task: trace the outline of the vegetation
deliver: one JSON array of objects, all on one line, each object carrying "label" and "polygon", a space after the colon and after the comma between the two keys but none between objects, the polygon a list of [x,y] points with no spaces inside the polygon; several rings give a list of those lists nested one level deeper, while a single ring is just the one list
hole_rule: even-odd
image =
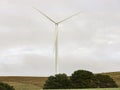
[{"label": "vegetation", "polygon": [[101,88],[113,88],[116,87],[114,88],[118,87],[114,80],[109,76],[107,75],[98,74],[96,75],[95,76],[98,81],[98,86]]},{"label": "vegetation", "polygon": [[66,74],[57,74],[54,76],[50,76],[46,82],[44,86],[44,89],[65,89],[70,88],[70,81],[67,76]]},{"label": "vegetation", "polygon": [[44,89],[70,89],[70,88],[74,89],[89,88],[111,88],[118,87],[117,85],[110,76],[106,75],[98,74],[96,75],[89,71],[83,70],[77,70],[79,71],[75,71],[70,77],[70,78],[66,76],[68,75],[64,74],[58,74],[54,76],[50,76],[46,82],[44,86]]},{"label": "vegetation", "polygon": [[11,86],[5,83],[0,82],[0,90],[16,90],[12,87],[14,86]]},{"label": "vegetation", "polygon": [[70,78],[70,79],[72,82],[72,88],[77,88],[75,89],[82,88],[97,88],[98,87],[96,81],[94,74],[91,72],[83,70],[77,70],[79,71],[75,71]]},{"label": "vegetation", "polygon": [[102,73],[103,75],[107,75],[111,77],[116,83],[120,88],[120,72],[111,72],[109,73]]},{"label": "vegetation", "polygon": [[6,90],[5,87],[1,86],[0,85],[0,90]]},{"label": "vegetation", "polygon": [[[42,89],[45,83],[48,78],[49,77],[29,77],[31,76],[27,77],[23,77],[19,76],[21,77],[11,76],[13,77],[9,76],[11,77],[7,76],[3,77],[4,76],[0,76],[0,81],[8,84],[12,86],[14,86],[15,90],[38,90]],[[100,73],[104,75],[108,75],[116,82],[119,87],[120,87],[120,72],[112,72],[108,73]],[[101,88],[103,89],[87,89],[90,90],[120,90],[120,88],[114,88],[110,89],[112,88],[106,89],[105,89]],[[1,88],[0,90],[2,90]],[[82,90],[84,90],[83,88]],[[86,88],[85,90],[87,90]]]},{"label": "vegetation", "polygon": [[[18,76],[17,77],[15,76],[1,76],[0,79],[1,82],[3,82],[7,83],[12,86],[14,86],[15,90],[17,90],[15,89],[20,87],[24,88],[28,88],[28,86],[32,88],[33,87],[33,90],[34,90],[34,88],[40,88],[38,90],[42,88],[44,87],[42,86],[46,83],[44,82],[49,78],[47,77],[24,77],[20,76],[22,77]],[[29,90],[27,89],[26,89],[24,90]],[[22,88],[22,90],[23,90],[23,89]]]}]

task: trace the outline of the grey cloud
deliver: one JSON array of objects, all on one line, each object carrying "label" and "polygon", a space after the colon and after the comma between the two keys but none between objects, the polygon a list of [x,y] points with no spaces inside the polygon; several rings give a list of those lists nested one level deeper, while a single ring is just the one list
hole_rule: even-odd
[{"label": "grey cloud", "polygon": [[[86,69],[95,72],[100,72],[119,71],[120,69],[119,64],[120,66],[120,56],[119,58],[120,50],[120,31],[119,33],[120,25],[120,11],[119,0],[61,0],[22,0],[1,0],[0,3],[0,64],[0,68],[1,72],[0,75],[24,75],[45,76],[54,74],[54,54],[53,50],[54,46],[54,24],[48,20],[43,16],[33,9],[32,6],[36,7],[51,17],[56,21],[61,20],[79,11],[83,11],[82,13],[75,17],[59,25],[59,65],[60,73],[65,72],[63,73],[71,74],[74,70],[81,69]],[[12,61],[14,63],[9,63]]]},{"label": "grey cloud", "polygon": [[[2,70],[1,75],[6,75],[4,76],[13,75],[20,75],[33,76],[31,75],[36,76],[40,76],[38,75],[42,76],[53,75],[54,73],[54,62],[52,58],[48,58],[45,56],[36,55],[32,54],[27,54],[29,55],[22,55],[18,57],[22,57],[22,59],[18,58],[18,61],[22,61],[22,63],[13,63],[15,64],[4,63],[6,64],[2,63],[1,67],[0,65],[0,70]],[[14,62],[14,60],[10,60],[13,62]]]}]

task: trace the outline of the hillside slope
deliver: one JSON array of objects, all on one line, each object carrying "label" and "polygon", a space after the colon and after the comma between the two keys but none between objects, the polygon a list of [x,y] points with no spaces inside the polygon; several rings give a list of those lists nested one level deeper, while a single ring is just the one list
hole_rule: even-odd
[{"label": "hillside slope", "polygon": [[[35,86],[33,87],[40,88],[38,90],[41,88],[42,88],[44,84],[47,79],[47,77],[24,77],[18,76],[20,77],[10,76],[1,76],[0,78],[0,82],[5,82],[15,87],[16,88],[20,87],[20,86],[24,87],[24,85],[26,89],[26,86],[33,86],[31,87]],[[36,90],[36,89],[35,88],[35,90]]]},{"label": "hillside slope", "polygon": [[113,79],[117,84],[120,88],[120,72],[111,72],[109,73],[104,73],[102,74],[108,75],[113,78]]},{"label": "hillside slope", "polygon": [[[0,78],[0,82],[5,82],[15,87],[16,89],[16,90],[20,90],[18,89],[17,88],[21,87],[26,88],[21,90],[26,90],[27,88],[31,88],[31,90],[38,90],[42,88],[44,84],[47,79],[47,77],[22,77],[8,76],[10,77],[6,76],[1,76]],[[120,72],[112,72],[108,73],[101,73],[104,74],[108,75],[112,77],[119,87],[120,87]]]}]

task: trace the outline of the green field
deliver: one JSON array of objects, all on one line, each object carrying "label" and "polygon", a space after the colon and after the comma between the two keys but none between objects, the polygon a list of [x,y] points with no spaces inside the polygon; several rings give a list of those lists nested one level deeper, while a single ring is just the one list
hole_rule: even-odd
[{"label": "green field", "polygon": [[[47,77],[17,77],[13,76],[9,77],[5,77],[1,76],[0,79],[1,82],[4,82],[9,84],[13,86],[14,86],[15,90],[41,90],[42,89],[44,84],[47,79]],[[114,72],[110,73],[104,73],[102,74],[106,74],[112,77],[119,87],[120,87],[120,72]],[[120,90],[120,88],[115,88],[109,89],[111,88],[107,89],[102,89],[104,88],[100,89],[78,89],[81,90]]]}]

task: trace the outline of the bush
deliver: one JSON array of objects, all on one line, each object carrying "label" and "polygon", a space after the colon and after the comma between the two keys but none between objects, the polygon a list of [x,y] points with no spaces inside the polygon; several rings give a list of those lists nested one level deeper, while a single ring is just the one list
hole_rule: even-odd
[{"label": "bush", "polygon": [[0,82],[0,90],[16,90],[12,87],[14,86],[11,86],[5,83]]},{"label": "bush", "polygon": [[107,75],[97,74],[96,75],[89,71],[83,70],[78,70],[76,71],[69,77],[68,78],[66,74],[58,74],[54,76],[50,76],[44,85],[44,88],[42,89],[73,89],[88,88],[111,88],[118,87],[117,85],[110,76]]},{"label": "bush", "polygon": [[67,76],[66,74],[57,74],[54,76],[50,76],[46,82],[43,89],[66,89],[70,87],[70,81]]},{"label": "bush", "polygon": [[91,72],[83,70],[77,70],[79,71],[75,71],[70,78],[70,79],[72,83],[72,88],[77,88],[75,89],[84,88],[94,88],[98,87],[96,81],[94,74]]},{"label": "bush", "polygon": [[0,90],[6,90],[5,87],[1,86],[0,85]]},{"label": "bush", "polygon": [[118,87],[114,80],[109,76],[107,75],[98,74],[96,75],[95,76],[98,81],[98,86],[101,88],[114,88]]}]

